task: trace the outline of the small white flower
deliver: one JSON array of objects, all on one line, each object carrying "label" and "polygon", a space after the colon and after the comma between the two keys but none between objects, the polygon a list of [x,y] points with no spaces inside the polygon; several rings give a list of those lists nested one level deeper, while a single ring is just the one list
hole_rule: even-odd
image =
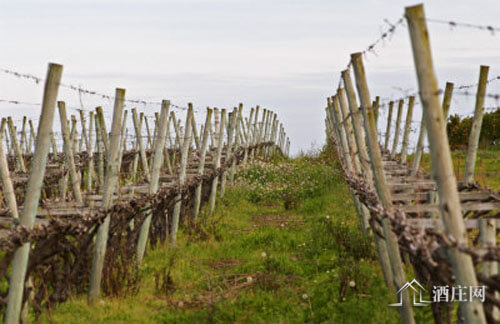
[{"label": "small white flower", "polygon": [[265,258],[266,256],[267,258],[267,253],[266,252],[262,252],[261,255],[261,256]]},{"label": "small white flower", "polygon": [[254,279],[250,276],[249,275],[246,279],[247,283],[251,283],[253,280]]},{"label": "small white flower", "polygon": [[349,283],[349,286],[352,288],[354,288],[356,285],[355,281],[353,280],[352,279]]},{"label": "small white flower", "polygon": [[308,295],[304,293],[303,295],[302,293],[302,299],[307,300],[308,299]]}]

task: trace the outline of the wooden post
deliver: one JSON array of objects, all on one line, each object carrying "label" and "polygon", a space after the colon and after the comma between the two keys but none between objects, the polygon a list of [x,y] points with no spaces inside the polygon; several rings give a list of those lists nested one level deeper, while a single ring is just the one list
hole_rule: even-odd
[{"label": "wooden post", "polygon": [[411,127],[412,117],[415,98],[414,96],[410,96],[408,104],[408,108],[407,113],[404,130],[402,146],[401,155],[401,162],[402,164],[406,163],[408,146],[409,142],[409,138]]},{"label": "wooden post", "polygon": [[[252,106],[249,117],[250,118],[246,119],[247,123],[247,140],[245,146],[245,150],[244,157],[242,165],[245,169],[247,164],[250,151],[249,153],[249,145],[251,145],[252,141],[253,132],[252,131],[251,121],[253,117],[255,111],[253,107]],[[273,150],[274,152],[274,147]]]},{"label": "wooden post", "polygon": [[[45,82],[44,95],[42,105],[42,110],[37,135],[36,146],[27,186],[23,208],[20,219],[20,225],[30,229],[33,227],[38,207],[50,144],[50,135],[53,120],[56,101],[63,68],[61,65],[54,64],[50,64]],[[22,305],[22,300],[30,248],[30,244],[28,241],[16,250],[12,263],[12,270],[9,283],[8,302],[6,312],[4,316],[4,323],[9,324],[18,324]]]},{"label": "wooden post", "polygon": [[24,173],[28,172],[25,166],[24,160],[17,137],[16,131],[13,122],[12,118],[9,116],[7,120],[8,120],[8,124],[9,128],[12,147],[13,147],[16,158],[16,166],[18,170]]},{"label": "wooden post", "polygon": [[168,145],[172,148],[174,147],[174,143],[170,134],[170,125],[172,122],[172,116],[173,112],[171,112],[169,118],[167,125],[167,139]]},{"label": "wooden post", "polygon": [[[102,210],[107,211],[111,208],[113,201],[113,196],[116,190],[118,179],[118,153],[120,141],[120,131],[124,100],[125,100],[125,90],[117,88],[115,92],[115,100],[111,132],[109,142],[106,158],[106,170],[102,202]],[[99,297],[100,291],[102,274],[109,230],[110,219],[110,215],[108,214],[98,229],[95,243],[95,247],[89,286],[89,294],[88,298],[91,305],[95,303]]]},{"label": "wooden post", "polygon": [[[338,141],[341,145],[341,153],[346,165],[348,171],[351,175],[355,174],[354,166],[353,165],[345,128],[341,125],[341,121],[343,120],[340,108],[338,102],[338,95],[336,95],[331,98],[327,98],[328,107],[327,112],[328,119],[331,124],[331,128],[336,131]],[[360,222],[361,227],[364,233],[368,232],[369,226],[368,219],[370,215],[365,206],[362,206],[359,200],[352,190],[350,190],[352,197]],[[388,282],[392,282],[389,279]]]},{"label": "wooden post", "polygon": [[53,131],[51,131],[50,134],[50,139],[52,150],[52,154],[53,152],[54,158],[56,158],[57,160],[58,154],[57,145],[55,139],[55,137]]},{"label": "wooden post", "polygon": [[94,159],[93,148],[94,150],[93,143],[93,137],[94,119],[94,115],[93,111],[89,111],[89,121],[88,142],[87,152],[89,156],[89,159],[87,167],[87,182],[86,189],[89,191],[93,190],[92,189],[92,181],[94,177]]},{"label": "wooden post", "polygon": [[[360,157],[357,149],[357,141],[356,143],[352,122],[352,118],[349,117],[349,110],[346,96],[344,88],[339,88],[337,92],[338,94],[338,104],[340,108],[339,111],[341,112],[343,124],[350,149],[350,153],[352,157],[353,165],[355,171],[358,175],[361,171]],[[335,108],[337,101],[334,100],[333,103]]]},{"label": "wooden post", "polygon": [[145,116],[143,112],[140,113],[144,115],[144,120],[145,124],[147,139],[146,148],[151,148],[152,143],[151,138],[151,134],[148,120],[147,116]]},{"label": "wooden post", "polygon": [[79,112],[81,124],[82,137],[84,141],[86,150],[88,153],[89,149],[89,139],[87,135],[87,132],[85,119],[83,110],[80,109]]},{"label": "wooden post", "polygon": [[169,174],[173,174],[173,169],[171,164],[170,155],[168,149],[169,147],[173,147],[172,141],[169,132],[170,134],[170,126],[171,120],[169,117],[167,124],[166,142],[164,152],[164,161],[166,162],[167,170]]},{"label": "wooden post", "polygon": [[[361,164],[359,151],[366,150],[366,147],[359,147],[356,140],[351,122],[353,117],[348,118],[348,106],[344,88],[338,89],[338,94],[340,106],[343,113],[343,118],[348,135],[347,139],[350,144],[350,149],[353,155],[354,167],[356,174],[366,179],[371,184],[373,183],[370,166],[366,164]],[[381,265],[386,285],[391,292],[396,292],[393,281],[393,275],[387,247],[385,240],[376,235],[374,235],[379,257],[379,261]],[[370,215],[369,211],[366,206],[360,203],[360,207],[364,218],[368,219]],[[350,88],[352,84],[349,78]]]},{"label": "wooden post", "polygon": [[444,118],[444,119],[446,123],[449,113],[452,96],[454,85],[455,84],[451,82],[447,82],[445,88],[445,89],[442,106]]},{"label": "wooden post", "polygon": [[482,123],[484,111],[484,100],[485,98],[489,67],[487,66],[481,66],[477,92],[476,97],[475,109],[467,149],[467,154],[465,164],[464,176],[463,181],[468,184],[474,182],[474,172],[477,152],[479,144]]},{"label": "wooden post", "polygon": [[[206,119],[204,128],[202,141],[200,149],[200,159],[197,171],[198,175],[203,175],[206,157],[206,152],[207,148],[209,131],[211,127],[211,123],[212,109],[207,108]],[[193,218],[196,222],[197,216],[198,218],[201,203],[201,199],[202,183],[197,186],[195,193],[194,208],[193,214]]]},{"label": "wooden post", "polygon": [[139,151],[141,164],[144,174],[145,175],[147,180],[150,181],[150,175],[148,163],[144,145],[142,139],[142,133],[139,122],[137,112],[135,108],[132,108],[132,115],[136,136],[136,140],[138,144]]},{"label": "wooden post", "polygon": [[327,98],[327,115],[331,123],[331,127],[336,131],[338,137],[338,141],[343,153],[343,158],[347,167],[348,171],[352,173],[353,171],[352,159],[350,154],[349,145],[347,141],[347,136],[345,127],[341,125],[343,118],[342,119],[338,99],[338,95],[335,95],[331,98]]},{"label": "wooden post", "polygon": [[[237,118],[237,113],[236,109],[232,111],[234,112],[229,113],[229,124],[227,130],[227,142],[225,158],[225,162],[229,160],[231,158],[232,152],[233,143],[234,131]],[[220,198],[224,197],[227,177],[227,171],[225,168],[222,172],[221,177],[221,181]]]},{"label": "wooden post", "polygon": [[391,159],[394,159],[396,155],[397,147],[399,143],[400,127],[402,116],[402,112],[404,101],[400,99],[398,106],[397,116],[396,121],[394,138],[393,143],[392,150],[390,155]]},{"label": "wooden post", "polygon": [[[257,104],[254,117],[254,121],[252,125],[252,144],[254,145],[258,143],[258,131],[257,124],[260,107]],[[250,153],[250,160],[251,162],[254,158],[255,154],[255,149],[252,149]],[[252,123],[251,119],[250,122]]]},{"label": "wooden post", "polygon": [[213,142],[213,146],[217,145],[218,141],[219,130],[220,124],[220,112],[218,108],[214,108],[214,136],[213,140],[215,140],[215,142]]},{"label": "wooden post", "polygon": [[196,149],[199,153],[200,149],[200,139],[199,139],[196,125],[196,121],[194,117],[194,112],[193,114],[193,118],[191,119],[192,127],[192,133],[195,144]]},{"label": "wooden post", "polygon": [[[371,105],[370,97],[361,53],[356,53],[351,55],[351,61],[353,65],[356,80],[356,84],[365,121],[365,129],[367,133],[367,139],[374,179],[379,199],[384,208],[393,212],[393,207],[389,188],[387,184],[382,163],[382,158],[377,137],[377,132],[374,115]],[[395,288],[398,291],[405,285],[406,281],[399,249],[398,240],[393,230],[389,218],[383,218],[382,224],[393,275]],[[399,308],[401,317],[403,323],[415,323],[413,312],[408,292],[405,290],[400,293],[404,304]]]},{"label": "wooden post", "polygon": [[380,101],[380,97],[378,96],[376,96],[373,106],[375,119],[376,125],[378,125],[379,108]]},{"label": "wooden post", "polygon": [[[232,150],[234,151],[238,149],[241,141],[240,140],[241,134],[240,127],[240,123],[242,112],[242,108],[243,108],[242,104],[240,104],[237,111],[235,118],[235,124],[236,122],[235,131],[235,148]],[[235,176],[237,162],[235,157],[235,159],[233,159],[232,164],[230,169],[229,178],[230,182],[233,183],[234,181],[234,174]]]},{"label": "wooden post", "polygon": [[7,159],[2,141],[6,123],[7,122],[5,118],[2,118],[1,122],[0,131],[0,173],[2,184],[2,192],[6,202],[7,207],[9,208],[10,214],[13,219],[17,219],[19,215],[18,216],[18,211],[14,188],[10,176],[10,172],[9,172]]},{"label": "wooden post", "polygon": [[[153,161],[152,166],[151,179],[149,187],[149,193],[152,195],[158,191],[161,168],[163,161],[163,151],[165,146],[167,126],[170,104],[170,100],[163,100],[159,119],[159,127],[157,133],[157,138],[155,141]],[[141,227],[137,245],[137,255],[136,257],[137,265],[141,264],[143,259],[147,243],[149,232],[152,215],[152,211],[150,209]]]},{"label": "wooden post", "polygon": [[390,101],[389,104],[389,109],[386,129],[384,147],[384,151],[388,151],[389,142],[390,138],[391,126],[393,110],[394,101]]},{"label": "wooden post", "polygon": [[97,108],[96,106],[96,117],[99,121],[100,128],[101,132],[101,139],[104,146],[104,149],[106,153],[109,149],[109,141],[107,129],[105,121],[103,112],[102,107],[98,106]]},{"label": "wooden post", "polygon": [[[425,116],[424,118],[425,111],[423,111],[422,116],[422,120],[420,126],[420,130],[418,139],[412,163],[411,172],[412,176],[416,175],[419,168],[424,147],[424,141],[427,136],[427,130],[425,122]],[[448,82],[447,81],[445,89],[442,106],[444,115],[444,119],[446,122],[452,97],[454,83]]]},{"label": "wooden post", "polygon": [[7,129],[5,129],[5,138],[7,151],[7,155],[11,155],[12,151],[12,146],[10,144],[9,138],[10,134],[9,136]]},{"label": "wooden post", "polygon": [[171,113],[174,130],[176,135],[175,140],[177,148],[180,150],[182,146],[182,133],[180,127],[179,128],[180,121],[180,119],[178,123],[174,112],[172,111]]},{"label": "wooden post", "polygon": [[59,111],[61,124],[61,128],[63,136],[63,142],[65,154],[66,164],[68,166],[71,182],[73,192],[75,199],[78,204],[82,204],[83,200],[80,188],[80,178],[77,174],[74,159],[74,152],[70,138],[69,129],[67,119],[65,103],[63,101],[59,101],[58,104]]},{"label": "wooden post", "polygon": [[30,138],[28,148],[29,146],[28,153],[32,153],[34,143],[36,136],[33,124],[31,119],[29,120],[30,134]]},{"label": "wooden post", "polygon": [[[427,29],[423,5],[407,7],[405,11],[408,24],[421,99],[423,106],[425,119],[430,141],[430,148],[432,167],[435,171],[442,217],[445,226],[446,234],[453,236],[459,246],[467,244],[467,235],[462,215],[456,180],[453,172],[453,168],[444,119],[437,95],[438,91],[437,81],[435,75],[430,46],[429,34]],[[456,248],[450,248],[449,254],[456,279],[456,284],[467,286],[478,286],[471,257],[464,253],[459,252]],[[477,300],[461,304],[467,323],[486,323],[482,304]]]},{"label": "wooden post", "polygon": [[104,179],[105,179],[104,170],[104,142],[102,137],[103,130],[102,132],[101,124],[96,114],[95,119],[96,137],[97,157],[98,161],[97,162],[97,177],[100,191],[102,192]]},{"label": "wooden post", "polygon": [[77,125],[76,117],[73,115],[71,115],[71,126],[72,124],[70,136],[71,144],[71,148],[74,154],[75,152],[76,154],[78,147],[78,143],[77,145],[78,140]]},{"label": "wooden post", "polygon": [[[487,248],[496,247],[496,224],[495,219],[487,218],[479,219],[480,240],[481,246]],[[490,277],[494,276],[498,274],[498,263],[496,262],[487,261],[482,263],[482,272],[485,277]],[[493,305],[493,310],[492,315],[495,320],[498,320],[500,315],[498,306]],[[499,298],[500,294],[497,292],[495,292],[495,298]]]},{"label": "wooden post", "polygon": [[363,173],[366,179],[370,179],[370,183],[372,178],[372,174],[370,166],[370,161],[365,140],[365,136],[363,126],[362,118],[360,108],[359,110],[354,88],[349,71],[347,70],[342,71],[342,76],[349,104],[349,107],[353,125],[354,132],[358,150],[360,157],[360,162],[363,168]]},{"label": "wooden post", "polygon": [[[222,153],[223,143],[224,128],[220,127],[218,136],[217,137],[218,141],[216,155],[214,163],[214,172],[217,172],[221,165],[220,161]],[[215,209],[216,196],[217,190],[218,181],[219,177],[217,176],[212,180],[212,184],[211,189],[209,201],[209,215],[212,215]],[[226,110],[222,108],[221,113],[221,120],[224,125],[226,118]]]},{"label": "wooden post", "polygon": [[27,142],[26,131],[26,125],[27,117],[25,116],[23,116],[22,123],[21,134],[20,143],[20,147],[21,151],[23,154],[27,152],[26,147]]},{"label": "wooden post", "polygon": [[[118,158],[118,162],[119,172],[121,172],[121,167],[123,155],[123,153],[126,149],[127,133],[127,126],[126,128],[128,111],[126,109],[123,114],[123,117],[121,131],[121,142],[119,150]],[[167,117],[168,119],[168,114]]]},{"label": "wooden post", "polygon": [[[188,163],[189,149],[191,145],[192,139],[192,125],[191,120],[193,117],[193,107],[191,103],[188,103],[188,110],[186,118],[185,129],[184,137],[182,145],[180,166],[179,179],[179,186],[181,189],[185,182],[186,174],[186,168]],[[178,228],[181,209],[182,203],[182,195],[180,191],[176,196],[175,199],[176,202],[174,206],[170,239],[170,243],[173,247],[175,245]]]}]

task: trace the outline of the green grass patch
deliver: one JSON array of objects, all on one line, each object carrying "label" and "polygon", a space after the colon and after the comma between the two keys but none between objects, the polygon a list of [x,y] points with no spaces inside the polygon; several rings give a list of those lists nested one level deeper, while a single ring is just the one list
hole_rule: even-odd
[{"label": "green grass patch", "polygon": [[[487,187],[495,191],[500,191],[500,146],[490,146],[490,147],[478,149],[477,158],[475,168],[474,180],[484,187]],[[461,181],[463,177],[465,166],[465,161],[467,152],[464,150],[456,150],[452,152],[453,167],[455,175],[458,181]],[[429,154],[424,154],[422,158],[421,165],[427,172],[430,172],[431,159]],[[412,157],[408,158],[411,160]]]},{"label": "green grass patch", "polygon": [[[240,174],[236,184],[228,189],[225,197],[219,201],[214,216],[202,215],[200,228],[206,235],[198,235],[197,231],[182,229],[175,250],[166,246],[148,251],[141,270],[141,289],[137,295],[103,299],[93,307],[86,306],[86,296],[79,296],[44,314],[41,322],[64,323],[282,323],[399,323],[399,315],[396,308],[388,307],[395,299],[386,289],[377,259],[373,239],[362,234],[350,194],[339,172],[338,166],[323,156],[275,161],[267,167],[259,164]],[[293,185],[285,190],[279,186],[288,184]],[[302,179],[307,188],[300,188]],[[300,179],[292,180],[294,172]],[[293,203],[286,201],[293,196]],[[249,181],[250,174],[255,176]]]}]

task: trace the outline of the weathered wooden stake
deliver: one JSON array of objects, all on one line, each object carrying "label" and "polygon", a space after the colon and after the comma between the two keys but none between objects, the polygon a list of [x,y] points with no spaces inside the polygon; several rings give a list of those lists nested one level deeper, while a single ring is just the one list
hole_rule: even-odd
[{"label": "weathered wooden stake", "polygon": [[486,88],[488,80],[488,76],[489,66],[481,66],[476,97],[475,109],[470,133],[468,143],[463,182],[468,184],[474,182],[474,173],[476,158],[479,142],[483,117],[484,111],[484,101],[486,92]]},{"label": "weathered wooden stake", "polygon": [[86,188],[89,193],[92,189],[92,185],[94,176],[94,156],[93,152],[94,148],[93,143],[93,139],[94,119],[94,115],[93,111],[89,111],[89,121],[88,142],[87,152],[89,155],[89,159],[87,167],[87,181]]},{"label": "weathered wooden stake", "polygon": [[[202,141],[200,149],[200,159],[197,171],[198,175],[203,175],[204,169],[206,159],[206,155],[208,140],[208,136],[210,132],[211,124],[212,109],[208,108],[207,109],[206,119],[204,128]],[[193,218],[195,222],[198,217],[201,203],[201,195],[202,187],[203,183],[200,183],[197,187],[195,193],[194,207],[193,214]]]},{"label": "weathered wooden stake", "polygon": [[[36,146],[27,186],[24,204],[20,219],[20,225],[30,229],[33,227],[37,211],[46,165],[50,142],[50,135],[54,114],[56,101],[63,68],[61,65],[54,64],[50,64],[45,82],[44,95],[42,105],[42,110],[37,135]],[[9,324],[18,324],[22,305],[22,300],[29,255],[30,244],[28,241],[16,250],[12,263],[12,270],[9,285],[8,300],[6,312],[4,316],[4,323]]]},{"label": "weathered wooden stake", "polygon": [[400,100],[398,104],[397,116],[396,120],[395,131],[391,153],[390,155],[391,159],[394,159],[396,155],[397,149],[397,147],[399,143],[400,127],[402,116],[402,111],[404,103],[404,101]]},{"label": "weathered wooden stake", "polygon": [[10,214],[13,219],[17,219],[19,217],[18,212],[17,203],[14,189],[10,175],[7,159],[2,141],[3,136],[7,120],[3,117],[1,121],[0,132],[0,173],[2,184],[2,192],[6,202],[6,204],[9,209]]},{"label": "weathered wooden stake", "polygon": [[[163,163],[163,151],[165,146],[167,126],[170,104],[170,100],[163,100],[159,119],[159,128],[157,133],[158,137],[155,141],[154,154],[151,173],[151,179],[149,187],[149,193],[152,195],[158,191],[159,185],[159,180],[161,171],[161,167]],[[136,257],[137,265],[141,265],[146,248],[149,232],[152,215],[152,211],[150,209],[141,227],[137,245],[137,253]]]},{"label": "weathered wooden stake", "polygon": [[[445,122],[438,98],[438,88],[436,80],[430,47],[429,33],[427,29],[423,5],[407,7],[405,11],[408,24],[421,99],[425,113],[426,126],[429,134],[432,167],[435,171],[441,212],[447,234],[453,236],[458,245],[467,245],[467,235],[462,215],[456,180],[454,176],[452,163]],[[450,248],[449,253],[457,284],[465,286],[478,286],[471,257],[464,253],[460,252],[455,248]],[[477,299],[461,305],[467,323],[486,323],[482,304]]]},{"label": "weathered wooden stake", "polygon": [[[186,168],[188,163],[189,149],[191,145],[192,139],[192,125],[191,120],[193,117],[193,107],[191,103],[188,103],[188,110],[186,118],[185,129],[184,137],[182,145],[180,166],[179,179],[179,187],[182,187],[184,185],[186,176]],[[177,234],[181,209],[182,203],[182,194],[180,191],[176,196],[172,219],[172,223],[170,237],[170,243],[173,247],[175,245]]]},{"label": "weathered wooden stake", "polygon": [[150,175],[147,157],[144,145],[142,138],[142,133],[136,109],[132,107],[132,115],[134,127],[136,135],[136,142],[137,140],[139,150],[141,165],[143,172],[147,180],[150,181]]},{"label": "weathered wooden stake", "polygon": [[389,110],[388,114],[386,130],[385,137],[384,147],[384,151],[388,151],[389,142],[390,138],[391,126],[393,110],[394,103],[395,102],[391,101],[389,103]]},{"label": "weathered wooden stake", "polygon": [[101,139],[104,146],[104,149],[106,153],[106,155],[109,149],[109,141],[107,129],[105,121],[102,107],[98,106],[97,108],[96,106],[96,114],[95,118],[99,120],[99,122],[101,133]]},{"label": "weathered wooden stake", "polygon": [[410,96],[408,104],[408,108],[407,113],[404,130],[402,145],[401,154],[401,162],[402,164],[406,163],[410,132],[411,128],[412,117],[415,98],[414,96]]},{"label": "weathered wooden stake", "polygon": [[[113,201],[113,196],[116,190],[118,179],[118,155],[120,140],[120,131],[124,100],[125,100],[125,90],[117,88],[115,92],[115,100],[111,132],[108,149],[106,157],[106,170],[102,202],[102,209],[107,212],[111,208]],[[95,247],[90,280],[88,301],[92,306],[99,298],[102,274],[109,230],[110,219],[110,215],[108,214],[98,229],[95,243]]]},{"label": "weathered wooden stake", "polygon": [[[236,109],[232,111],[234,112],[229,113],[229,121],[227,129],[227,143],[225,155],[225,162],[230,159],[230,158],[232,154],[233,138],[235,126],[237,118],[237,113]],[[221,174],[220,198],[224,197],[225,193],[226,184],[227,176],[227,171],[228,170],[224,169]]]},{"label": "weathered wooden stake", "polygon": [[17,136],[14,124],[12,118],[9,116],[7,120],[8,122],[8,126],[10,134],[11,143],[16,157],[16,168],[20,171],[24,173],[28,172],[25,166],[23,155],[21,151],[19,143],[17,139]]},{"label": "weathered wooden stake", "polygon": [[[221,158],[223,146],[223,142],[224,128],[220,127],[218,136],[217,137],[218,140],[215,160],[214,163],[214,172],[217,172],[221,165]],[[212,215],[215,209],[216,196],[219,177],[217,176],[212,180],[212,184],[211,189],[209,201],[209,215]],[[226,110],[222,108],[221,113],[221,120],[224,125],[226,118]]]},{"label": "weathered wooden stake", "polygon": [[[487,218],[483,218],[479,220],[480,242],[482,247],[491,248],[496,246],[496,224],[495,219]],[[482,263],[482,272],[485,277],[490,277],[494,276],[498,274],[498,266],[499,266],[497,262],[486,261]],[[495,320],[498,320],[500,316],[499,308],[493,304],[493,310],[492,315]],[[495,298],[499,298],[500,294],[497,292],[495,292]]]},{"label": "weathered wooden stake", "polygon": [[[393,207],[389,188],[387,184],[382,163],[382,158],[377,137],[377,132],[374,115],[371,105],[370,96],[363,64],[361,53],[356,53],[351,55],[351,61],[353,65],[356,80],[356,84],[365,121],[365,129],[367,133],[367,139],[375,185],[379,199],[384,208],[393,212]],[[399,291],[406,283],[397,237],[393,230],[389,218],[383,218],[382,222],[384,235],[391,264],[395,288],[400,293],[404,304],[399,308],[401,317],[403,323],[415,323],[413,312],[408,292],[407,290]]]},{"label": "weathered wooden stake", "polygon": [[[411,175],[414,176],[418,172],[423,152],[424,148],[424,142],[427,135],[427,130],[425,122],[425,116],[424,118],[425,110],[422,113],[422,120],[420,126],[420,130],[418,139],[412,163],[411,171]],[[442,107],[443,109],[444,119],[446,122],[452,97],[454,83],[448,82],[446,84],[445,91],[443,99]]]},{"label": "weathered wooden stake", "polygon": [[66,111],[65,102],[59,100],[58,105],[59,111],[61,124],[61,128],[63,136],[63,142],[65,155],[66,165],[68,166],[71,183],[74,196],[77,203],[81,205],[83,202],[83,200],[80,188],[80,178],[77,174],[77,170],[75,165],[74,156],[74,152],[70,138],[69,130]]}]

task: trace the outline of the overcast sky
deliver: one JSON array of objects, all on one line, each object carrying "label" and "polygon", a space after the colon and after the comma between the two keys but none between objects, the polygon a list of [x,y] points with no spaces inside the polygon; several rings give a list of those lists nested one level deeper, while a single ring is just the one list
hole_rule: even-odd
[{"label": "overcast sky", "polygon": [[[0,67],[41,76],[45,75],[48,61],[64,64],[63,81],[111,94],[116,87],[127,88],[127,97],[154,100],[169,99],[180,106],[192,101],[196,107],[232,108],[242,101],[247,109],[256,105],[277,111],[291,139],[293,152],[324,144],[324,108],[327,96],[332,95],[339,78],[339,73],[347,64],[350,54],[364,49],[378,37],[387,24],[384,19],[395,22],[403,15],[405,6],[418,3],[412,1],[244,0],[87,1],[83,0],[37,1],[1,0],[0,5]],[[457,84],[477,83],[479,64],[491,65],[490,78],[500,74],[500,36],[487,32],[429,23],[432,48],[440,85],[452,80]],[[407,28],[398,28],[392,39],[376,49],[376,55],[368,54],[365,62],[372,96],[399,98],[403,94],[394,87],[416,90],[416,81]],[[433,1],[425,1],[426,16],[432,18],[499,26],[500,1]],[[0,99],[41,102],[42,86],[0,73]],[[40,107],[0,103],[1,116],[38,116]],[[471,113],[475,100],[461,98],[453,101],[450,113]],[[111,114],[111,103],[85,95],[82,101],[88,110],[101,103]],[[59,97],[72,107],[80,107],[79,97],[67,90],[62,90]],[[499,93],[499,82],[488,87],[489,93]],[[159,107],[137,107],[151,114]],[[421,106],[417,106],[415,118],[419,118]],[[489,100],[485,106],[497,105]]]}]

